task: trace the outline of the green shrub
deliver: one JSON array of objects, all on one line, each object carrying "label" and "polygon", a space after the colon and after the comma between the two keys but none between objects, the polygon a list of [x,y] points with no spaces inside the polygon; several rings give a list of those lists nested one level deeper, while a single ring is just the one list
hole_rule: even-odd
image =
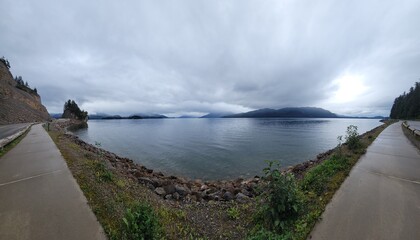
[{"label": "green shrub", "polygon": [[130,240],[145,239],[149,240],[150,239],[155,239],[159,238],[160,232],[160,227],[157,216],[150,205],[140,204],[135,204],[134,207],[126,210],[125,217],[121,220],[123,220],[123,233],[124,239]]},{"label": "green shrub", "polygon": [[262,195],[264,201],[257,215],[257,221],[262,224],[265,228],[279,233],[283,233],[298,214],[302,204],[302,196],[295,179],[293,175],[280,172],[280,165],[277,162],[275,168],[273,168],[273,162],[269,162],[269,167],[264,168],[265,178],[268,182],[266,191]]},{"label": "green shrub", "polygon": [[357,126],[351,125],[347,127],[346,135],[345,137],[347,145],[350,150],[354,150],[358,149],[361,145],[358,132],[357,131]]},{"label": "green shrub", "polygon": [[94,161],[93,165],[97,179],[100,182],[111,182],[114,180],[114,176],[112,172],[106,167],[104,163],[98,160]]},{"label": "green shrub", "polygon": [[[249,240],[282,240],[287,239],[287,237],[281,236],[271,231],[261,228],[259,229],[251,235],[253,236],[249,236],[248,239]],[[290,237],[289,238],[290,240]]]},{"label": "green shrub", "polygon": [[233,220],[235,220],[239,219],[240,213],[238,207],[232,206],[234,207],[230,207],[227,211],[228,217]]},{"label": "green shrub", "polygon": [[334,156],[311,169],[307,172],[302,180],[302,188],[304,191],[313,192],[320,195],[327,190],[328,183],[333,176],[338,172],[344,170],[348,168],[350,163],[346,157],[339,155],[334,155]]}]

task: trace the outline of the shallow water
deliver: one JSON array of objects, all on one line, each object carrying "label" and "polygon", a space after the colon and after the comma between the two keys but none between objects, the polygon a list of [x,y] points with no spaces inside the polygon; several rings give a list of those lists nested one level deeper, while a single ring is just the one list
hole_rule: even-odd
[{"label": "shallow water", "polygon": [[261,175],[261,170],[267,166],[266,160],[279,160],[282,166],[290,166],[314,158],[320,153],[337,146],[337,136],[344,135],[347,127],[352,124],[357,126],[360,134],[382,124],[376,119],[250,119],[246,118],[236,119],[215,118],[217,119],[155,119],[133,120],[92,120],[88,122],[89,127],[75,132],[80,138],[92,144],[99,142],[103,148],[122,156],[127,157],[149,168],[169,174],[192,178],[211,179],[230,179],[240,177],[250,177],[256,175]]}]

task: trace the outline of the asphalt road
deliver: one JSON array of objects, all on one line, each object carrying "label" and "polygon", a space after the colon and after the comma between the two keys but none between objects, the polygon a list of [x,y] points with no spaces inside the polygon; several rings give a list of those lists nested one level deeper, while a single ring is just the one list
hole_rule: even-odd
[{"label": "asphalt road", "polygon": [[323,214],[322,219],[316,225],[308,239],[340,239],[344,240],[365,239],[403,239],[407,240],[414,239],[420,239],[420,152],[403,134],[400,122],[392,125],[383,131],[368,149],[366,154],[361,158],[341,187],[336,193]]},{"label": "asphalt road", "polygon": [[0,126],[0,139],[2,139],[10,136],[18,132],[23,129],[29,125],[31,124],[29,123],[21,123],[17,124],[1,125]]},{"label": "asphalt road", "polygon": [[52,140],[40,124],[32,127],[29,133],[23,140],[0,159],[0,239],[17,240],[39,240],[50,239],[71,240],[76,239],[81,240],[106,239],[102,229],[95,216],[89,207],[87,201],[68,168],[60,152]]}]

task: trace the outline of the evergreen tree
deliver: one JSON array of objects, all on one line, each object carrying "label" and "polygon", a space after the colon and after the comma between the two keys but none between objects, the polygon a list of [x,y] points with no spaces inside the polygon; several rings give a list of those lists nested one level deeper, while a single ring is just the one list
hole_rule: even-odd
[{"label": "evergreen tree", "polygon": [[394,100],[394,103],[391,109],[390,117],[394,119],[420,119],[420,82],[416,82],[414,86],[415,87],[411,87],[408,93],[405,92]]},{"label": "evergreen tree", "polygon": [[66,102],[65,102],[63,110],[64,110],[63,112],[69,111],[71,113],[75,115],[77,119],[81,120],[85,120],[87,118],[88,114],[86,111],[80,110],[80,109],[74,100],[70,100],[70,99]]}]

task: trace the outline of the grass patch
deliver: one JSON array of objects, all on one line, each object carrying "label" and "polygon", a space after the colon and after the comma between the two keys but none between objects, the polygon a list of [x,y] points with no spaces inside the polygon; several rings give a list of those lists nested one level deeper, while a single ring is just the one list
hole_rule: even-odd
[{"label": "grass patch", "polygon": [[23,134],[11,142],[6,145],[2,148],[0,148],[0,158],[4,155],[9,151],[15,147],[22,139],[26,137],[31,128],[28,128]]},{"label": "grass patch", "polygon": [[127,209],[124,217],[123,218],[124,225],[124,230],[123,239],[131,240],[142,239],[158,239],[161,233],[160,226],[157,216],[151,206],[146,204],[135,203],[131,208]]}]

